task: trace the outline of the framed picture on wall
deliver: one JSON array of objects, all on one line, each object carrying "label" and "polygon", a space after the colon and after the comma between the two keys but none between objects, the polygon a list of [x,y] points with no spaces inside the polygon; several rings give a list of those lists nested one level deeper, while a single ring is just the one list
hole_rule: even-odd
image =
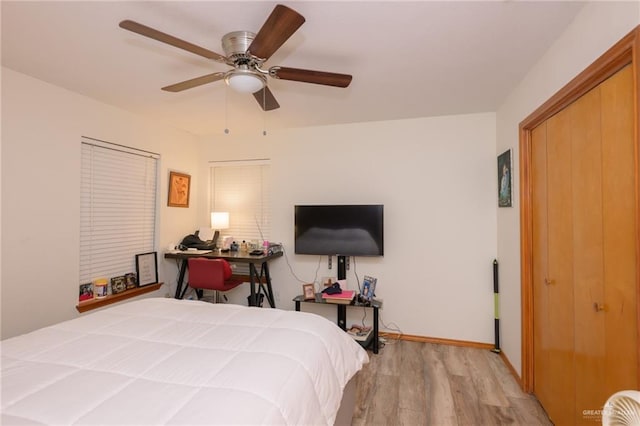
[{"label": "framed picture on wall", "polygon": [[169,176],[168,195],[168,206],[175,207],[189,207],[190,179],[191,179],[190,175],[171,171]]},{"label": "framed picture on wall", "polygon": [[512,163],[511,148],[498,156],[497,163],[498,196],[498,207],[512,207]]}]

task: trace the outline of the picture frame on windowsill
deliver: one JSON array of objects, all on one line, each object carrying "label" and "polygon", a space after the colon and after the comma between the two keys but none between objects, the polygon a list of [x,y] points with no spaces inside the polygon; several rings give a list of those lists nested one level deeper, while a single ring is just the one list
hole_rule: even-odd
[{"label": "picture frame on windowsill", "polygon": [[145,253],[136,255],[136,273],[138,280],[138,286],[141,287],[148,285],[158,283],[157,252],[153,252]]}]

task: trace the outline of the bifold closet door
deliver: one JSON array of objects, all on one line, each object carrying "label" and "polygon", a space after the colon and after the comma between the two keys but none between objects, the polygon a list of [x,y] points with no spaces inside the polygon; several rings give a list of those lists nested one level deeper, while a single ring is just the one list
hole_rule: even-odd
[{"label": "bifold closet door", "polygon": [[576,423],[586,423],[581,410],[599,410],[611,393],[626,389],[637,389],[637,345],[636,248],[635,244],[636,222],[635,158],[633,132],[633,105],[632,68],[627,66],[577,101],[572,106],[573,125],[572,134],[574,211],[573,216],[574,237],[575,321],[576,330],[575,347],[576,396]]},{"label": "bifold closet door", "polygon": [[638,213],[636,209],[639,195],[636,186],[636,161],[638,154],[634,149],[633,96],[633,80],[632,67],[628,66],[600,85],[602,150],[602,168],[607,172],[602,174],[603,223],[603,288],[601,300],[593,300],[593,315],[603,322],[604,334],[603,348],[593,355],[599,357],[604,373],[603,382],[596,387],[607,397],[621,389],[640,389],[638,381],[638,302],[637,264],[638,256],[636,242]]},{"label": "bifold closet door", "polygon": [[633,126],[633,82],[631,66],[623,69],[533,130],[532,135],[533,246],[534,392],[555,424],[587,424],[593,421],[582,414],[586,410],[601,410],[608,396],[621,389],[638,389],[637,354],[637,257],[636,248],[637,206],[636,173]]},{"label": "bifold closet door", "polygon": [[533,235],[534,329],[534,392],[549,415],[556,424],[572,424],[575,410],[574,334],[573,268],[567,266],[573,264],[572,185],[570,161],[571,155],[571,118],[568,110],[564,110],[534,129],[532,136],[534,231]]},{"label": "bifold closet door", "polygon": [[571,167],[572,171],[573,227],[573,250],[575,329],[575,354],[574,358],[576,378],[576,424],[585,422],[582,410],[600,410],[607,398],[603,389],[604,379],[606,374],[602,360],[607,351],[605,347],[605,331],[604,316],[594,304],[602,304],[604,291],[604,259],[605,255],[603,243],[604,234],[603,213],[603,173],[601,125],[601,88],[597,87],[576,101],[571,107],[572,132],[571,136],[572,154]]}]

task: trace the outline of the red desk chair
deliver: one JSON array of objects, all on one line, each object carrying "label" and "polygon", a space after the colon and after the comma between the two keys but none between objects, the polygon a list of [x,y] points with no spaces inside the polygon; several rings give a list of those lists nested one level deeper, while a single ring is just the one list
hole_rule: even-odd
[{"label": "red desk chair", "polygon": [[215,302],[219,301],[218,296],[220,291],[227,291],[232,289],[243,283],[243,281],[230,279],[232,275],[232,271],[228,262],[224,259],[188,258],[189,279],[188,286],[185,286],[180,298],[182,299],[188,287],[194,288],[201,298],[203,289],[216,291],[216,295]]}]

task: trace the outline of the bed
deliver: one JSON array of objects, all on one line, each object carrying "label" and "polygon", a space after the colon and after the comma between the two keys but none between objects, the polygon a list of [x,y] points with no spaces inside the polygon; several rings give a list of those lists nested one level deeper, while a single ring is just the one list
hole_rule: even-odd
[{"label": "bed", "polygon": [[0,342],[2,361],[1,424],[42,424],[55,425],[94,424],[142,425],[153,424],[253,424],[328,425],[350,421],[352,410],[342,399],[353,402],[354,376],[368,360],[367,352],[328,319],[309,313],[162,298],[150,298],[119,305]]}]

